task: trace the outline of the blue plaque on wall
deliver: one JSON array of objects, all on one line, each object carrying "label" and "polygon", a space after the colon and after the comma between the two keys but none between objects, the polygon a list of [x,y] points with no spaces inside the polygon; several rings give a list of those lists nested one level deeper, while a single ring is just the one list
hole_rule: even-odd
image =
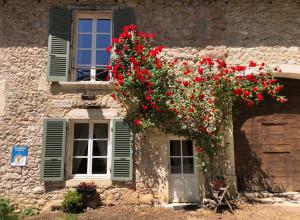
[{"label": "blue plaque on wall", "polygon": [[27,160],[28,150],[27,146],[13,146],[12,149],[12,156],[11,165],[14,166],[22,166],[20,167],[26,166]]}]

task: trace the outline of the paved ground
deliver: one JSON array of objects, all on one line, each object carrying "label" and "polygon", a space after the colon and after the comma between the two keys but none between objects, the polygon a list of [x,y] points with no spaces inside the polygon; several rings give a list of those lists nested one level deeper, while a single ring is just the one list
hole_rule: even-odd
[{"label": "paved ground", "polygon": [[28,218],[25,220],[49,220],[47,219],[56,220],[120,220],[194,220],[200,219],[207,220],[216,220],[220,219],[225,220],[292,220],[300,220],[300,207],[273,206],[271,205],[253,205],[244,203],[238,205],[238,207],[233,214],[226,211],[216,214],[209,210],[203,208],[189,211],[168,209],[156,207],[153,208],[149,207],[105,207],[94,210],[88,211],[85,213],[75,216],[70,216],[60,213],[45,214]]}]

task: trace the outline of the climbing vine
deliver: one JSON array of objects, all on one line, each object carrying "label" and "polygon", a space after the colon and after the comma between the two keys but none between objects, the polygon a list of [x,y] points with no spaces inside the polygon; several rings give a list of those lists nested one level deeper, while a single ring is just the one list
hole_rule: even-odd
[{"label": "climbing vine", "polygon": [[161,53],[165,46],[151,47],[151,44],[155,38],[154,34],[143,33],[138,31],[135,25],[125,26],[123,33],[113,39],[113,43],[107,50],[113,52],[113,60],[109,68],[112,73],[114,84],[113,98],[118,100],[127,112],[126,119],[135,131],[143,131],[151,127],[158,127],[164,131],[188,138],[195,141],[201,171],[206,172],[208,168],[215,160],[220,160],[227,145],[223,138],[225,134],[231,112],[231,105],[236,102],[240,102],[250,107],[263,101],[267,94],[278,102],[284,103],[288,100],[279,94],[283,87],[274,78],[271,73],[281,70],[276,68],[272,69],[263,63],[258,64],[252,61],[247,65],[227,65],[225,61],[208,57],[191,60],[176,59],[171,61],[164,58]]}]

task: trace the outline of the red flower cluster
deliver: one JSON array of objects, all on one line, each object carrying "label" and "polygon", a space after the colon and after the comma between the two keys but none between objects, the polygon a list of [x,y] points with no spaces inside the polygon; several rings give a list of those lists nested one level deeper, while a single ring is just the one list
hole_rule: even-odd
[{"label": "red flower cluster", "polygon": [[[132,101],[132,98],[137,97],[141,98],[138,107],[137,105],[135,114],[132,114],[133,124],[137,126],[141,126],[142,122],[141,118],[145,115],[150,115],[154,112],[160,113],[165,110],[163,108],[166,98],[161,98],[161,94],[154,93],[155,89],[164,81],[160,79],[161,76],[156,74],[160,71],[164,72],[163,68],[165,64],[157,55],[166,47],[160,46],[151,49],[150,44],[156,35],[152,34],[144,33],[138,31],[135,25],[125,26],[123,31],[118,38],[113,38],[113,44],[106,49],[115,53],[115,58],[112,63],[112,65],[107,68],[111,70],[114,83],[114,92],[111,97],[119,100],[123,106],[126,106],[128,100]],[[174,94],[170,91],[165,91],[166,97],[171,96]]]},{"label": "red flower cluster", "polygon": [[114,91],[111,98],[117,99],[126,110],[128,121],[132,122],[133,127],[141,129],[153,126],[160,126],[163,122],[163,128],[173,133],[197,140],[197,151],[198,155],[213,153],[216,143],[221,143],[222,129],[220,124],[224,122],[224,116],[230,103],[237,101],[244,102],[247,106],[252,106],[264,100],[264,96],[270,95],[278,102],[282,103],[288,101],[278,93],[284,88],[272,76],[270,71],[264,63],[258,64],[251,60],[247,66],[241,65],[228,66],[224,60],[206,57],[198,60],[188,61],[177,59],[167,62],[160,55],[165,46],[151,47],[151,43],[156,35],[139,32],[134,24],[126,27],[119,37],[113,39],[113,44],[106,49],[114,54],[114,60],[108,68],[111,72],[114,82]]}]

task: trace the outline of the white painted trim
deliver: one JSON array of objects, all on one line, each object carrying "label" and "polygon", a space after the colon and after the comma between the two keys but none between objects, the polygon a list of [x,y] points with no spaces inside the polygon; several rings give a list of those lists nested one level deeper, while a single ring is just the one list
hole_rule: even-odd
[{"label": "white painted trim", "polygon": [[290,64],[282,64],[278,66],[281,70],[281,72],[279,73],[274,73],[275,78],[276,77],[288,78],[295,79],[299,79],[300,81],[300,65]]},{"label": "white painted trim", "polygon": [[[67,154],[67,162],[66,160],[67,166],[67,177],[73,179],[100,179],[107,180],[111,179],[111,169],[112,147],[112,120],[104,120],[106,119],[98,120],[82,120],[76,119],[78,120],[69,120],[70,128],[68,133]],[[73,151],[74,129],[74,124],[76,124],[77,123],[89,123],[89,136],[88,157],[88,168],[87,166],[88,173],[91,173],[92,152],[92,142],[94,139],[92,138],[93,132],[93,124],[96,123],[107,123],[108,125],[108,129],[107,150],[107,163],[107,173],[105,174],[77,174],[73,175],[72,172]]]},{"label": "white painted trim", "polygon": [[[111,20],[111,24],[110,43],[112,43],[113,29],[113,11],[109,10],[110,11],[96,10],[74,10],[73,17],[73,27],[72,31],[73,35],[72,43],[73,43],[71,54],[72,54],[72,62],[71,81],[76,82],[95,82],[99,83],[96,80],[96,50],[97,52],[96,44],[96,40],[97,34],[96,30],[97,24],[97,19],[109,19]],[[88,81],[76,81],[76,77],[77,61],[77,55],[78,33],[78,20],[80,19],[91,19],[93,20],[92,25],[92,46],[91,51],[92,49],[91,65],[90,80]],[[101,81],[104,86],[103,82],[108,82],[108,83],[112,81],[111,77],[109,81]],[[111,75],[111,72],[109,71],[108,75]]]},{"label": "white painted trim", "polygon": [[[168,202],[174,203],[170,201],[171,197],[170,184],[170,178],[172,178],[171,175],[173,176],[180,175],[186,175],[191,176],[193,175],[195,179],[195,191],[197,194],[197,200],[199,199],[198,203],[199,201],[200,203],[199,184],[199,175],[198,168],[197,163],[198,165],[198,159],[196,156],[196,147],[194,139],[193,141],[192,139],[193,156],[182,156],[182,141],[185,140],[189,140],[184,137],[174,136],[176,135],[172,135],[168,136],[168,143],[167,147],[169,148],[167,149],[168,157]],[[171,168],[170,159],[173,158],[179,158],[179,156],[171,156],[170,153],[170,141],[173,140],[179,140],[180,142],[181,154],[180,159],[181,157],[181,173],[179,174],[171,174]],[[193,159],[194,173],[188,174],[190,173],[183,174],[183,158],[190,158],[192,157]]]}]

